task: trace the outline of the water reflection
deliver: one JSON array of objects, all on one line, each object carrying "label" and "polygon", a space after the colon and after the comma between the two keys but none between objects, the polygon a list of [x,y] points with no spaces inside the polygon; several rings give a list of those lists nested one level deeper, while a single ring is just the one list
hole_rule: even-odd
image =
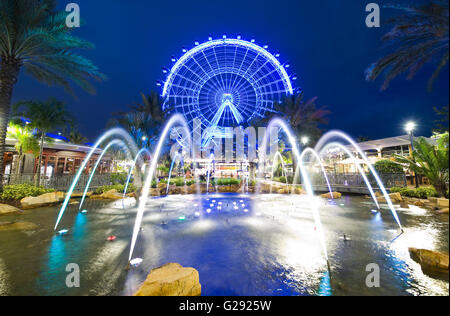
[{"label": "water reflection", "polygon": [[[419,265],[410,259],[408,246],[448,251],[448,223],[422,210],[412,209],[398,212],[406,232],[399,236],[395,221],[385,211],[372,213],[373,205],[362,198],[352,197],[334,201],[318,199],[331,263],[331,275],[322,254],[307,200],[301,196],[264,195],[258,196],[223,194],[198,197],[172,196],[149,201],[135,249],[135,256],[144,260],[139,267],[125,271],[136,208],[122,210],[121,204],[88,202],[88,212],[64,219],[64,227],[70,229],[66,236],[55,235],[51,228],[57,208],[22,214],[24,220],[38,223],[42,229],[28,234],[17,232],[2,236],[12,241],[0,247],[0,293],[23,295],[130,295],[136,291],[151,269],[169,262],[176,262],[199,270],[203,295],[414,295],[433,294],[448,295],[448,281],[433,279],[423,273]],[[66,265],[73,262],[79,264],[81,271],[81,288],[69,289],[65,287]],[[366,266],[370,263],[378,263],[381,269],[382,287],[369,289],[365,286]],[[118,238],[113,242],[107,241],[107,237],[113,235]],[[17,251],[20,245],[29,245]],[[23,269],[25,262],[30,268]]]}]

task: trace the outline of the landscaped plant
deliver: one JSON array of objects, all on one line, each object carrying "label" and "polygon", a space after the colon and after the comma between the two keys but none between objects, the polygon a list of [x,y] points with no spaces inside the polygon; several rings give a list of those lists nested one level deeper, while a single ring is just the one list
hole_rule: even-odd
[{"label": "landscaped plant", "polygon": [[[126,173],[113,173],[115,174],[111,174],[110,179],[111,183],[114,184],[122,184],[122,185],[126,183],[128,176],[128,174]],[[130,179],[130,183],[133,182],[133,179]]]},{"label": "landscaped plant", "polygon": [[13,173],[18,174],[21,172],[22,166],[21,166],[23,159],[25,153],[31,152],[36,157],[39,153],[39,144],[37,140],[33,134],[31,128],[28,126],[23,126],[10,122],[8,129],[7,135],[8,137],[16,140],[15,148],[18,153],[18,162]]},{"label": "landscaped plant", "polygon": [[16,184],[14,185],[7,185],[3,187],[3,191],[0,195],[0,200],[7,201],[15,201],[20,200],[26,197],[32,196],[33,197],[41,195],[46,193],[55,192],[55,189],[50,189],[39,187],[29,184]]},{"label": "landscaped plant", "polygon": [[214,185],[220,185],[218,186],[225,185],[236,185],[240,184],[240,180],[232,178],[218,178],[213,181]]},{"label": "landscaped plant", "polygon": [[[95,193],[96,194],[101,194],[109,191],[115,189],[118,193],[122,193],[124,191],[125,187],[125,185],[123,184],[116,184],[112,185],[107,185],[96,188]],[[125,193],[130,193],[135,191],[136,189],[133,184],[130,183],[128,187],[127,188],[127,192]]]},{"label": "landscaped plant", "polygon": [[402,165],[394,161],[387,159],[383,159],[376,162],[375,161],[374,167],[377,172],[383,174],[391,173],[395,174],[400,173],[404,173],[404,171]]},{"label": "landscaped plant", "polygon": [[438,141],[438,145],[436,146],[430,143],[424,138],[419,138],[415,143],[415,148],[412,159],[397,155],[396,160],[406,166],[415,173],[426,176],[430,182],[434,187],[440,196],[445,196],[448,188],[449,174],[449,158],[448,133]]},{"label": "landscaped plant", "polygon": [[437,191],[432,187],[409,188],[405,187],[392,187],[390,190],[391,193],[400,193],[402,196],[415,198],[426,199],[430,197],[438,197],[439,195]]}]

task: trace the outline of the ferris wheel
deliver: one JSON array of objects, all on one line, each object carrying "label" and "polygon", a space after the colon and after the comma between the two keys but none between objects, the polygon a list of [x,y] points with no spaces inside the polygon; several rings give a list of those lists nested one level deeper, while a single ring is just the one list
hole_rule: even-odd
[{"label": "ferris wheel", "polygon": [[239,36],[235,39],[225,37],[215,40],[211,38],[205,43],[195,42],[195,47],[190,50],[183,49],[183,54],[179,59],[172,57],[173,66],[170,70],[165,68],[163,72],[167,74],[166,80],[158,85],[162,85],[162,95],[165,101],[164,106],[165,110],[183,114],[190,123],[196,118],[201,119],[202,129],[207,131],[203,144],[207,144],[212,137],[223,136],[225,127],[244,126],[256,118],[264,118],[268,112],[274,112],[274,102],[279,102],[288,95],[293,94],[293,87],[291,81],[296,79],[295,75],[289,76],[287,72],[288,64],[282,64],[278,59],[280,54],[271,54],[268,50],[268,46],[258,46],[254,40],[246,41]]}]

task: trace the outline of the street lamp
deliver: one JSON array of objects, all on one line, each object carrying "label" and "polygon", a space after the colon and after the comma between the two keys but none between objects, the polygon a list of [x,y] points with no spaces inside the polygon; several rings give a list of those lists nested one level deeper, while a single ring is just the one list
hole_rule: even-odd
[{"label": "street lamp", "polygon": [[146,136],[142,136],[141,140],[142,138],[142,141],[145,141],[143,142],[147,141],[147,137]]},{"label": "street lamp", "polygon": [[[414,129],[416,128],[416,124],[414,122],[410,121],[405,126],[405,130],[406,130],[410,137],[410,141],[412,153],[415,150],[414,145]],[[418,181],[418,177],[416,172],[414,172],[415,180],[415,185],[417,189],[419,186]],[[415,164],[415,160],[412,154],[410,155],[413,157],[413,161]]]},{"label": "street lamp", "polygon": [[305,146],[309,143],[309,138],[306,136],[305,136],[301,138],[301,141],[304,147]]}]

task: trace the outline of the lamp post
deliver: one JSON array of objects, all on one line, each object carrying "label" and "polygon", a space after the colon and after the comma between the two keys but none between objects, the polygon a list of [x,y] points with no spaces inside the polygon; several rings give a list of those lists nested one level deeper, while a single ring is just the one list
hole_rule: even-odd
[{"label": "lamp post", "polygon": [[305,136],[301,138],[301,142],[303,146],[306,146],[309,142],[309,138],[306,136]]},{"label": "lamp post", "polygon": [[[413,133],[416,126],[417,125],[413,122],[408,122],[405,127],[405,129],[408,133],[410,137],[411,149],[413,153],[415,149],[414,144],[414,135]],[[419,186],[417,173],[415,172],[414,171],[415,181],[415,185],[417,189]],[[413,157],[413,161],[415,164],[415,160],[413,155],[411,152],[412,159]]]}]

